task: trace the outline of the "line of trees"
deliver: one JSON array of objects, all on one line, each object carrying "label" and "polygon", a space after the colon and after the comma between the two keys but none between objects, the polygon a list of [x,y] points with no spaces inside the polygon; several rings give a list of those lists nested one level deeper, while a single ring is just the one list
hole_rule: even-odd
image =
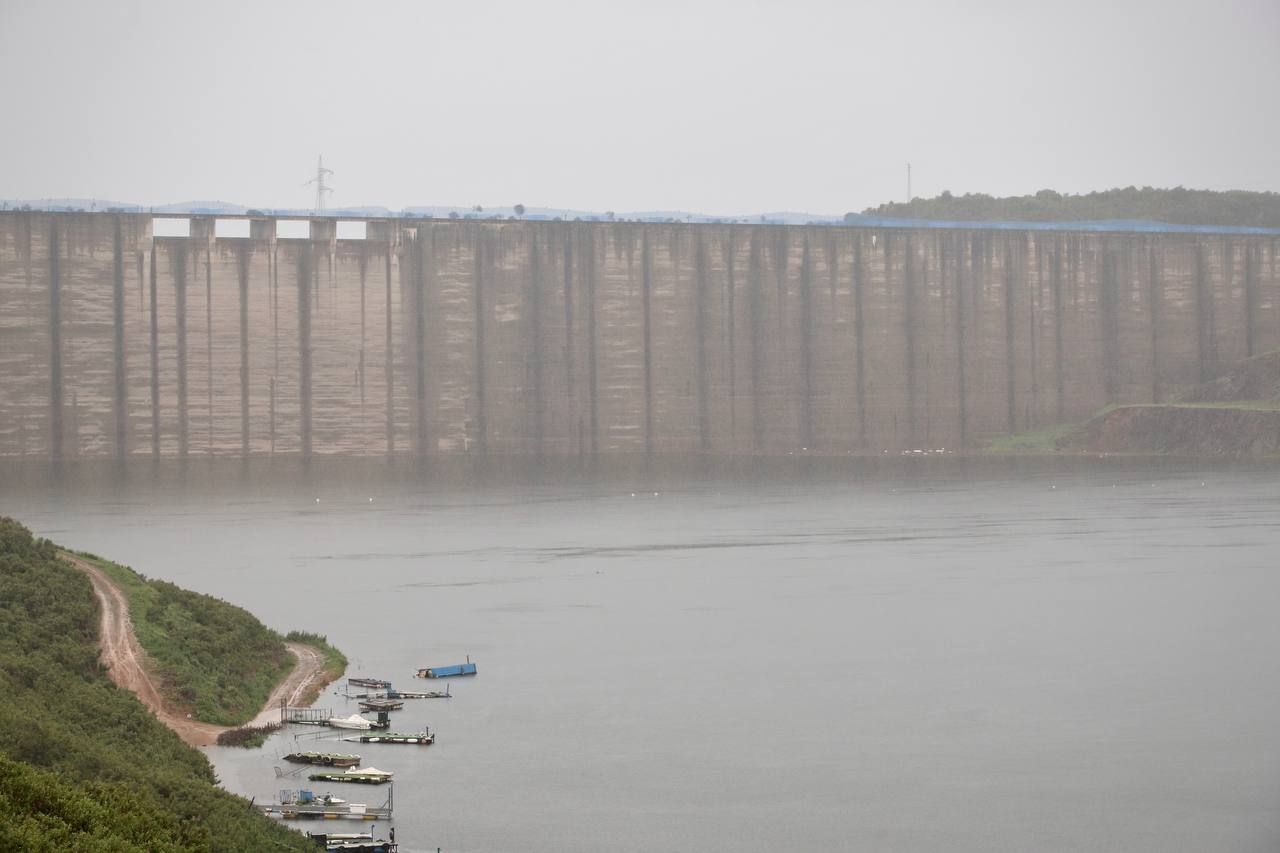
[{"label": "line of trees", "polygon": [[[1180,187],[1169,189],[1131,186],[1077,195],[1063,194],[1048,188],[1027,196],[996,197],[981,193],[971,193],[958,196],[946,191],[933,198],[916,198],[907,203],[893,202],[864,210],[862,214],[900,218],[975,221],[1058,221],[1145,220],[1177,224],[1247,227],[1280,227],[1280,193],[1270,192],[1193,190]],[[846,214],[846,221],[855,222],[858,214]]]}]

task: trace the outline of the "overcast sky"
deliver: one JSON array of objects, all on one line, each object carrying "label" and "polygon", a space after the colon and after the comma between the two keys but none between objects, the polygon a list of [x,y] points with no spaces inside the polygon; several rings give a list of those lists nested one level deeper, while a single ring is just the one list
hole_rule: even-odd
[{"label": "overcast sky", "polygon": [[309,207],[313,194],[304,185],[320,153],[335,171],[332,205],[524,205],[623,211],[676,209],[727,215],[786,210],[835,214],[905,197],[905,164],[912,161],[915,192],[1021,194],[1047,187],[1070,193],[1126,185],[1280,190],[1280,0],[1049,2],[673,2],[464,2],[47,2],[0,0],[0,77],[5,81],[0,149],[0,198],[91,197],[150,204],[209,198],[265,206]]}]

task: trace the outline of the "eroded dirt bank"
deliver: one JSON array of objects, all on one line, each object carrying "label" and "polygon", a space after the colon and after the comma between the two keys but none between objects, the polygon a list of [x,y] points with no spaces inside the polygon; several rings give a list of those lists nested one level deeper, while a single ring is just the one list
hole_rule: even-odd
[{"label": "eroded dirt bank", "polygon": [[[165,701],[143,650],[138,642],[130,619],[127,598],[105,573],[90,563],[64,551],[61,557],[89,576],[101,609],[99,640],[103,660],[114,683],[131,691],[166,725],[192,746],[214,745],[219,734],[232,728],[197,721]],[[309,646],[289,642],[288,649],[298,659],[294,669],[274,690],[260,713],[246,725],[258,726],[277,721],[281,698],[295,704],[314,681],[322,676],[325,664],[323,654]]]}]

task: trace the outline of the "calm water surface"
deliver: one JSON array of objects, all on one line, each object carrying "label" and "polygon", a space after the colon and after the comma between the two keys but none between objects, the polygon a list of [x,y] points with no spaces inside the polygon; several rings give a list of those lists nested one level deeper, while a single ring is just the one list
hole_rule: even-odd
[{"label": "calm water surface", "polygon": [[[396,730],[430,725],[440,738],[433,748],[345,745],[395,775],[396,827],[403,849],[456,851],[847,850],[955,851],[1034,850],[1275,851],[1280,836],[1280,471],[1112,463],[1071,470],[1041,463],[949,463],[757,477],[638,475],[476,486],[378,467],[254,473],[196,467],[115,478],[9,471],[0,487],[0,513],[16,516],[40,534],[126,562],[145,573],[246,606],[274,628],[324,632],[353,659],[352,673],[391,678],[404,690],[436,687],[409,677],[419,667],[475,659],[481,675],[452,682],[453,700],[411,702],[394,717]],[[344,746],[288,731],[257,752],[209,750],[226,787],[261,800],[308,783],[274,774],[287,750]],[[352,801],[380,802],[383,790],[337,785],[327,788]],[[319,703],[345,716],[355,705],[331,693]]]}]

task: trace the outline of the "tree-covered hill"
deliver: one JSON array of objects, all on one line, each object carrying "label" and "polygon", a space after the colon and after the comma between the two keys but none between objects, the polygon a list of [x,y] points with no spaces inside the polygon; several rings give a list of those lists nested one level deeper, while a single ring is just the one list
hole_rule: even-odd
[{"label": "tree-covered hill", "polygon": [[132,694],[116,687],[102,669],[96,644],[98,613],[90,582],[83,574],[59,560],[53,543],[36,539],[16,521],[0,517],[0,849],[42,851],[249,851],[314,849],[308,840],[253,811],[248,802],[217,787],[213,771],[204,756],[158,722]]},{"label": "tree-covered hill", "polygon": [[[1280,193],[1270,192],[1193,190],[1180,187],[1168,189],[1126,187],[1078,195],[1063,194],[1047,189],[1028,196],[996,197],[979,193],[956,196],[946,191],[934,198],[914,198],[909,203],[893,202],[865,210],[862,214],[899,218],[974,221],[1058,221],[1147,220],[1175,224],[1247,227],[1280,227]],[[850,213],[845,219],[853,223],[858,215]]]}]

